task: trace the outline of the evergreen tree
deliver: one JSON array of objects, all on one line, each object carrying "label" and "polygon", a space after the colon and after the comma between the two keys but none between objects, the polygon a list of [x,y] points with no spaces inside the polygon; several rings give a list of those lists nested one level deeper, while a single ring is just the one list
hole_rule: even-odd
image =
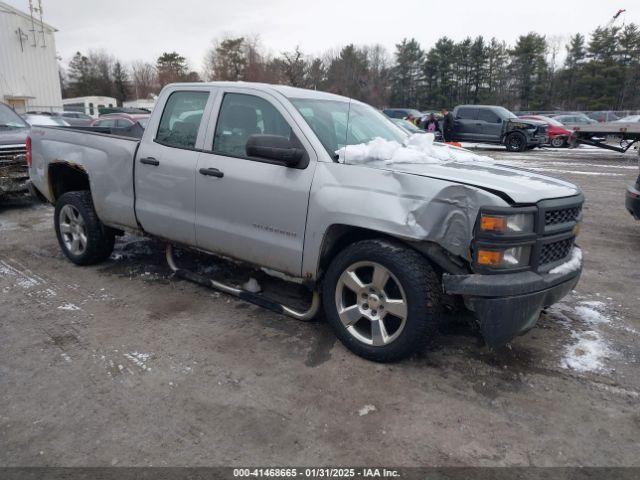
[{"label": "evergreen tree", "polygon": [[417,41],[414,39],[407,40],[406,37],[401,43],[396,45],[396,53],[395,51],[396,64],[392,71],[391,104],[406,107],[417,106],[419,101],[420,89],[422,85],[422,76],[424,57],[424,53]]},{"label": "evergreen tree", "polygon": [[544,85],[548,74],[548,67],[546,62],[545,53],[547,47],[545,37],[532,32],[519,37],[514,47],[510,50],[511,62],[511,69],[519,105],[519,109],[523,110],[544,108],[548,102],[545,93]]},{"label": "evergreen tree", "polygon": [[170,83],[184,81],[184,80],[188,73],[188,69],[185,57],[181,56],[176,52],[165,52],[157,59],[156,66],[158,78],[160,85],[163,86]]},{"label": "evergreen tree", "polygon": [[115,61],[113,72],[114,84],[114,95],[118,102],[118,105],[122,106],[123,102],[128,99],[129,85],[130,85],[129,80],[128,74],[119,61]]},{"label": "evergreen tree", "polygon": [[73,97],[89,95],[93,86],[93,79],[91,74],[91,70],[88,58],[77,51],[69,63],[68,71],[69,85],[69,94]]}]

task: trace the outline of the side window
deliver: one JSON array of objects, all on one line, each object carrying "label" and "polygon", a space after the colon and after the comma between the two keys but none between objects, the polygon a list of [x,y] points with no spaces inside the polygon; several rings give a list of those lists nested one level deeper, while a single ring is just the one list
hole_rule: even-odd
[{"label": "side window", "polygon": [[250,136],[256,134],[266,134],[283,136],[295,143],[299,143],[285,119],[272,104],[262,98],[246,94],[227,93],[224,96],[218,117],[213,145],[213,153],[235,157],[247,158],[246,149],[246,144]]},{"label": "side window", "polygon": [[197,92],[193,91],[179,91],[171,94],[166,103],[160,122],[156,136],[156,141],[164,145],[179,148],[194,149],[205,106],[209,96],[208,92],[201,91]]},{"label": "side window", "polygon": [[472,120],[476,118],[477,109],[469,108],[459,108],[457,113],[456,116],[458,119],[463,119]]},{"label": "side window", "polygon": [[488,123],[493,123],[495,124],[500,123],[500,119],[496,113],[488,109],[479,109],[478,112],[478,120],[487,122]]},{"label": "side window", "polygon": [[93,103],[89,103],[89,113],[90,115],[94,115],[94,105]]},{"label": "side window", "polygon": [[116,126],[119,128],[125,128],[129,127],[133,124],[131,121],[124,119],[118,119],[116,122]]},{"label": "side window", "polygon": [[110,119],[103,119],[105,120],[100,120],[96,122],[95,126],[110,128],[114,128],[116,124],[116,120]]}]

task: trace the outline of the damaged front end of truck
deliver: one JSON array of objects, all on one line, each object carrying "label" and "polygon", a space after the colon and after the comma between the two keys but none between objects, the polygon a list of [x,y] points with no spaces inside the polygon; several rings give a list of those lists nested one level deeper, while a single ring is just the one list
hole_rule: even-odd
[{"label": "damaged front end of truck", "polygon": [[26,146],[23,144],[16,144],[14,145],[0,145],[0,197],[11,195],[22,194],[28,191],[28,184],[29,176],[27,162]]}]

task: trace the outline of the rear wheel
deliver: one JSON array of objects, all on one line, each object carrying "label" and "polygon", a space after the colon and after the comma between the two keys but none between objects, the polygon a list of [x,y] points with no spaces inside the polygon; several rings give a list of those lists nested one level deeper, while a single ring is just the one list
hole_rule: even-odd
[{"label": "rear wheel", "polygon": [[555,148],[562,148],[567,146],[568,144],[566,137],[560,136],[555,136],[551,141],[551,146]]},{"label": "rear wheel", "polygon": [[114,232],[104,226],[98,218],[94,208],[90,191],[85,191],[66,192],[57,200],[55,209],[54,220],[56,234],[63,253],[74,263],[78,265],[88,265],[98,263],[109,257],[113,249],[115,241]]},{"label": "rear wheel", "polygon": [[416,252],[393,242],[378,240],[366,240],[351,245],[336,256],[326,273],[323,285],[323,302],[328,321],[343,344],[357,355],[378,362],[389,362],[408,357],[426,344],[426,340],[433,334],[441,307],[441,290],[438,276],[424,258]]},{"label": "rear wheel", "polygon": [[527,146],[526,138],[523,133],[517,132],[513,132],[508,135],[505,140],[505,145],[508,151],[513,152],[521,152],[525,150]]}]

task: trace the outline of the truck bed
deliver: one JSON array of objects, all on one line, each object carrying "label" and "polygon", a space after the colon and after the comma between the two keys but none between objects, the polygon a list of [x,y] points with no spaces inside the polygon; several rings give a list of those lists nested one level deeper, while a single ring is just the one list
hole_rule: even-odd
[{"label": "truck bed", "polygon": [[640,122],[608,122],[604,123],[575,127],[573,130],[581,135],[623,135],[628,138],[640,138]]},{"label": "truck bed", "polygon": [[111,227],[136,228],[137,224],[134,211],[133,162],[139,143],[139,138],[116,135],[93,131],[88,131],[82,127],[48,127],[34,126],[31,130],[31,135],[33,157],[30,177],[36,188],[51,202],[55,201],[53,187],[49,179],[49,172],[57,166],[69,166],[80,171],[91,171],[90,181],[92,194],[96,211],[103,222]]}]

